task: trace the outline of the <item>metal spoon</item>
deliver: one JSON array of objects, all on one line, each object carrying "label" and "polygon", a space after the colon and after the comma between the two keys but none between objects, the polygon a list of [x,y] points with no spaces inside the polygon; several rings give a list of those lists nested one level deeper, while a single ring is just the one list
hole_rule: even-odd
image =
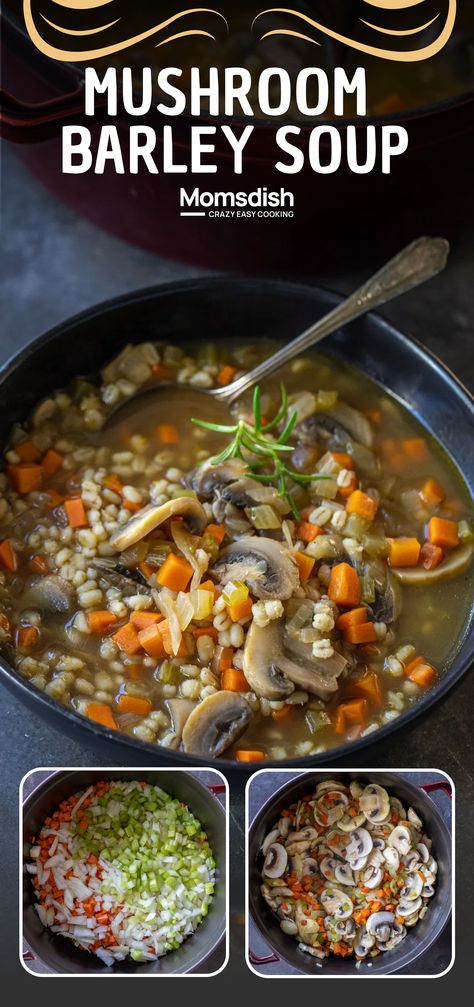
[{"label": "metal spoon", "polygon": [[110,415],[109,420],[116,417],[119,412],[145,397],[159,396],[161,408],[167,391],[179,389],[181,401],[187,389],[195,395],[203,395],[228,406],[249,389],[294,358],[304,352],[348,322],[414,288],[435,276],[445,268],[450,249],[448,241],[442,238],[422,237],[409,244],[356,291],[326,315],[288,344],[284,346],[249,372],[223,388],[199,389],[195,386],[175,385],[162,383],[143,390],[121,404]]}]

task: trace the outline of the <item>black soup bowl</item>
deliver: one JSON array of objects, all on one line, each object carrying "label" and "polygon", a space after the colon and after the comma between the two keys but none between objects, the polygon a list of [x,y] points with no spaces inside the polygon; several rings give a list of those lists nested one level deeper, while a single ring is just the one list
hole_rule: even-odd
[{"label": "black soup bowl", "polygon": [[[95,379],[101,367],[128,342],[155,341],[183,342],[270,338],[289,341],[339,302],[339,296],[321,289],[277,281],[208,278],[142,290],[99,305],[69,320],[37,339],[5,364],[0,372],[0,444],[5,444],[13,423],[25,420],[37,402],[79,375]],[[400,333],[377,315],[367,315],[325,340],[324,353],[355,366],[401,401],[442,444],[473,494],[474,490],[473,400],[457,379],[420,345]],[[0,656],[0,670],[5,685],[18,695],[33,713],[44,716],[53,727],[125,765],[132,759],[140,764],[198,765],[203,761],[192,756],[163,748],[114,732],[69,710],[31,685]],[[330,764],[401,728],[439,699],[468,669],[473,654],[474,616],[473,610],[460,638],[453,642],[449,667],[433,688],[420,700],[375,734],[316,756],[285,761],[285,766]],[[248,766],[220,758],[214,765],[231,770],[249,772]]]}]

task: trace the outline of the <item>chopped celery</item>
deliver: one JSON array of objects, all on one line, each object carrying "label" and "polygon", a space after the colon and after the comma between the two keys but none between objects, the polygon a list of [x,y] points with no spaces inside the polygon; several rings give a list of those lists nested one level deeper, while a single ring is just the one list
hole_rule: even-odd
[{"label": "chopped celery", "polygon": [[245,508],[246,515],[254,527],[258,530],[275,530],[281,528],[281,519],[271,506],[266,504]]},{"label": "chopped celery", "polygon": [[474,530],[471,524],[466,520],[464,519],[459,522],[458,527],[458,533],[460,540],[466,542],[470,542],[474,541]]},{"label": "chopped celery", "polygon": [[174,685],[178,684],[180,679],[180,674],[179,669],[168,660],[164,660],[160,668],[159,675],[158,677],[160,681],[165,684]]},{"label": "chopped celery", "polygon": [[246,601],[249,595],[249,589],[244,583],[237,581],[234,582],[230,581],[225,587],[223,591],[223,596],[226,604],[232,606]]}]

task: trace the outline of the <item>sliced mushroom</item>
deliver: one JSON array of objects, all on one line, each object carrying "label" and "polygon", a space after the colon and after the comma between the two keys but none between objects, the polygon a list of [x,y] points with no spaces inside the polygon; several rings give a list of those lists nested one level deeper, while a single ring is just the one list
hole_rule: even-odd
[{"label": "sliced mushroom", "polygon": [[429,851],[427,847],[424,843],[419,843],[421,844],[417,844],[416,848],[419,854],[421,860],[424,864],[428,863],[430,856]]},{"label": "sliced mushroom", "polygon": [[441,564],[433,569],[427,570],[423,567],[392,567],[392,573],[401,583],[416,586],[425,586],[448,579],[453,578],[466,571],[470,565],[474,550],[474,545],[467,543],[453,550]]},{"label": "sliced mushroom", "polygon": [[421,897],[417,897],[414,899],[406,900],[400,900],[397,905],[397,915],[404,918],[406,917],[410,917],[419,911],[422,905],[422,901]]},{"label": "sliced mushroom", "polygon": [[283,919],[280,923],[280,927],[283,932],[287,935],[291,936],[295,936],[298,932],[298,928],[296,924],[293,920],[289,920]]},{"label": "sliced mushroom", "polygon": [[366,925],[368,933],[374,936],[376,940],[383,943],[390,939],[391,929],[395,922],[395,918],[392,912],[381,911],[372,914],[368,917]]},{"label": "sliced mushroom", "polygon": [[354,780],[350,783],[349,787],[351,794],[355,799],[359,798],[363,792],[363,788],[357,781]]},{"label": "sliced mushroom", "polygon": [[409,853],[411,846],[411,838],[409,829],[405,826],[400,825],[396,827],[391,831],[387,841],[389,846],[394,847],[402,856]]},{"label": "sliced mushroom", "polygon": [[327,913],[331,914],[338,920],[344,920],[350,917],[353,911],[353,904],[351,900],[342,890],[335,888],[327,888],[320,894],[320,901]]},{"label": "sliced mushroom", "polygon": [[371,851],[373,847],[373,841],[369,832],[363,828],[358,828],[351,833],[350,840],[345,849],[344,855],[347,860],[351,861],[368,855]]},{"label": "sliced mushroom", "polygon": [[271,625],[264,627],[258,626],[256,622],[252,621],[246,637],[243,660],[243,671],[251,689],[259,696],[272,701],[284,699],[294,691],[295,687],[294,683],[289,680],[278,665],[278,650],[275,655],[274,641],[278,632]]},{"label": "sliced mushroom", "polygon": [[24,590],[21,600],[25,608],[32,607],[37,608],[42,611],[67,614],[72,610],[74,595],[74,591],[70,584],[58,575],[53,574],[42,577],[30,582],[29,586]]},{"label": "sliced mushroom", "polygon": [[288,861],[288,855],[284,846],[280,843],[274,843],[269,846],[266,854],[262,873],[270,878],[280,878],[285,872]]},{"label": "sliced mushroom", "polygon": [[400,864],[400,857],[398,851],[393,847],[388,847],[383,851],[383,855],[387,865],[389,872],[393,875],[395,875],[399,868]]},{"label": "sliced mushroom", "polygon": [[406,902],[415,901],[421,894],[423,887],[423,880],[417,872],[407,874],[404,885],[400,892],[400,900]]},{"label": "sliced mushroom", "polygon": [[406,929],[404,925],[399,923],[395,922],[392,927],[390,933],[390,937],[388,941],[384,944],[384,950],[388,951],[392,950],[403,940],[406,935]]},{"label": "sliced mushroom", "polygon": [[185,752],[208,757],[218,757],[238,738],[245,729],[252,718],[252,709],[240,693],[222,690],[207,697],[197,705],[186,721],[183,731],[183,747]]},{"label": "sliced mushroom", "polygon": [[377,784],[368,784],[359,799],[360,808],[369,821],[377,823],[384,821],[390,810],[390,805],[389,796],[386,789]]},{"label": "sliced mushroom", "polygon": [[288,599],[299,585],[298,569],[294,560],[279,542],[269,538],[253,536],[244,536],[224,550],[218,562],[214,567],[214,571],[221,582],[225,584],[230,580],[244,581],[256,597],[263,599]]},{"label": "sliced mushroom", "polygon": [[407,817],[411,824],[413,825],[415,829],[419,830],[423,830],[423,822],[415,811],[411,806],[408,810]]},{"label": "sliced mushroom", "polygon": [[305,441],[324,443],[330,448],[332,441],[338,446],[348,448],[352,446],[352,440],[370,449],[373,444],[373,432],[369,422],[364,415],[340,400],[335,406],[326,412],[318,411],[299,423],[296,429],[300,439]]},{"label": "sliced mushroom", "polygon": [[221,464],[213,464],[212,460],[208,460],[198,467],[185,479],[185,483],[193,488],[199,495],[205,499],[211,499],[216,491],[226,485],[244,476],[248,470],[247,464],[243,460],[237,459],[229,459],[225,462]]},{"label": "sliced mushroom", "polygon": [[315,795],[318,796],[328,792],[333,791],[345,792],[345,788],[344,784],[334,780],[326,780],[319,783],[318,784],[315,791]]},{"label": "sliced mushroom", "polygon": [[334,825],[344,816],[346,808],[348,804],[348,798],[344,793],[337,791],[328,791],[325,795],[318,800],[315,804],[313,813],[316,821],[325,827]]},{"label": "sliced mushroom", "polygon": [[320,868],[321,872],[326,879],[335,884],[337,880],[336,875],[336,869],[340,864],[341,862],[333,857],[327,856],[322,859],[320,864]]},{"label": "sliced mushroom", "polygon": [[278,829],[274,829],[266,836],[262,844],[261,848],[264,854],[266,854],[270,845],[272,845],[280,836]]},{"label": "sliced mushroom", "polygon": [[422,890],[421,894],[423,899],[430,898],[435,894],[435,890],[432,884],[425,884],[422,889]]},{"label": "sliced mushroom", "polygon": [[116,561],[116,559],[102,558],[97,558],[92,561],[91,565],[97,570],[98,582],[101,589],[106,590],[113,588],[119,591],[123,596],[140,594],[145,595],[150,595],[150,586],[145,580],[144,576],[138,568],[129,567]]},{"label": "sliced mushroom", "polygon": [[293,842],[310,842],[317,838],[317,831],[313,827],[309,826],[296,832],[293,832],[288,835],[288,843]]},{"label": "sliced mushroom", "polygon": [[363,825],[366,820],[365,814],[361,812],[353,817],[349,815],[345,815],[338,820],[338,828],[345,833],[349,833]]},{"label": "sliced mushroom", "polygon": [[294,660],[286,653],[286,639],[282,620],[275,620],[265,627],[259,627],[253,622],[248,632],[244,650],[243,669],[250,686],[257,694],[269,699],[282,699],[290,694],[296,686],[327,701],[338,690],[337,679],[344,669],[347,662],[341,655],[336,654],[324,661],[315,658],[310,654],[305,663]]},{"label": "sliced mushroom", "polygon": [[357,931],[353,947],[354,953],[358,959],[366,956],[369,951],[375,946],[375,937],[367,932],[366,927],[360,927]]},{"label": "sliced mushroom", "polygon": [[208,522],[206,511],[200,502],[192,497],[183,496],[167,502],[161,505],[149,504],[137,512],[128,523],[113,534],[110,540],[110,545],[119,551],[127,549],[145,537],[170,518],[178,515],[185,517],[189,525],[190,529],[198,533],[202,532]]},{"label": "sliced mushroom", "polygon": [[394,622],[399,618],[402,607],[402,599],[401,590],[398,582],[389,570],[385,568],[383,583],[379,578],[375,577],[375,602],[370,604],[375,622],[382,622],[388,625]]},{"label": "sliced mushroom", "polygon": [[279,495],[278,491],[275,487],[267,486],[247,476],[243,476],[233,482],[229,482],[219,493],[223,500],[239,508],[265,504],[269,505],[278,513],[282,515],[289,512],[290,506],[286,498]]},{"label": "sliced mushroom", "polygon": [[322,960],[328,956],[319,946],[311,946],[302,942],[298,943],[298,949],[317,958]]},{"label": "sliced mushroom", "polygon": [[301,873],[301,877],[310,877],[319,873],[319,864],[315,859],[311,858],[305,858],[302,862]]},{"label": "sliced mushroom", "polygon": [[365,869],[363,876],[363,883],[365,888],[372,889],[379,887],[383,879],[383,872],[379,865],[371,864]]},{"label": "sliced mushroom", "polygon": [[186,698],[176,697],[165,701],[165,706],[167,707],[171,720],[173,732],[181,739],[183,732],[186,723],[189,717],[195,708],[196,704],[192,701]]},{"label": "sliced mushroom", "polygon": [[335,869],[335,873],[336,881],[344,885],[350,886],[354,886],[356,883],[352,870],[349,864],[345,863],[346,864],[338,864]]},{"label": "sliced mushroom", "polygon": [[277,824],[278,830],[281,836],[285,839],[288,835],[291,827],[291,819],[288,817],[283,817],[279,819]]}]

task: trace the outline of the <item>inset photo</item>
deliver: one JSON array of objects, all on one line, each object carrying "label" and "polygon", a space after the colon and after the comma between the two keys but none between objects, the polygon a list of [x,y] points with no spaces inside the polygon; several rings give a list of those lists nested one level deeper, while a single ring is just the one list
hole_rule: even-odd
[{"label": "inset photo", "polygon": [[21,890],[20,913],[20,958],[26,970],[34,976],[136,977],[213,976],[226,967],[228,956],[228,785],[219,771],[193,770],[131,769],[34,769],[23,778],[20,790],[20,851]]},{"label": "inset photo", "polygon": [[454,961],[454,784],[448,775],[436,770],[329,770],[314,772],[258,771],[247,784],[247,965],[258,977],[271,978],[439,977],[449,971]]}]

